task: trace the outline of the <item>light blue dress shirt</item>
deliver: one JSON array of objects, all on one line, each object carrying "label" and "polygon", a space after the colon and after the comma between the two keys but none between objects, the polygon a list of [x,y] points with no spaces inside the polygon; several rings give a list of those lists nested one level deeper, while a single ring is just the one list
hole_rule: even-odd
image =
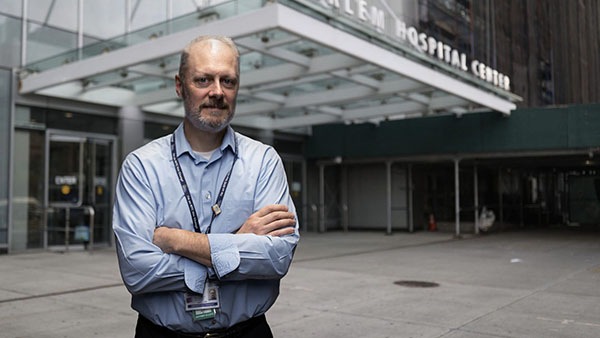
[{"label": "light blue dress shirt", "polygon": [[[227,327],[264,313],[273,305],[279,293],[280,279],[288,272],[299,236],[297,223],[295,234],[280,237],[245,234],[233,234],[252,213],[269,204],[285,204],[296,216],[296,211],[289,193],[286,176],[281,159],[273,148],[235,132],[228,127],[222,144],[208,161],[195,153],[186,139],[181,125],[174,131],[178,159],[190,191],[203,233],[207,230],[212,214],[211,207],[215,202],[225,176],[231,167],[237,138],[238,156],[221,205],[222,213],[214,219],[211,232],[208,236],[213,267],[209,268],[179,255],[163,253],[152,241],[155,226],[166,226],[194,231],[191,215],[172,161],[169,135],[153,141],[129,154],[123,162],[116,188],[113,222],[119,265],[124,283],[132,295],[132,308],[156,324],[181,332],[201,332]],[[189,290],[202,294],[207,279],[218,279],[221,306],[214,319],[194,321],[191,312],[185,310],[184,293]]]}]

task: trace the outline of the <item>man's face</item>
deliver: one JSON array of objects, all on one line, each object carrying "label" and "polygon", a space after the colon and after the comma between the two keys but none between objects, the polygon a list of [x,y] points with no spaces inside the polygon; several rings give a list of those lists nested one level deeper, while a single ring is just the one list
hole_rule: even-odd
[{"label": "man's face", "polygon": [[220,132],[228,125],[233,118],[239,86],[239,79],[237,59],[233,50],[225,44],[216,40],[209,40],[195,44],[190,50],[188,64],[183,78],[176,76],[176,92],[183,100],[186,118],[191,122],[193,126],[201,130],[211,132]]}]

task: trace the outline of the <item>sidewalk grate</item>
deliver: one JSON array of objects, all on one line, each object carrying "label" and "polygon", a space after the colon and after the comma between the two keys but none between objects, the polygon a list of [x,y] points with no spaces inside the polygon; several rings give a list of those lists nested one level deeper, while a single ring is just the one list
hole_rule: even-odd
[{"label": "sidewalk grate", "polygon": [[401,286],[415,288],[423,288],[438,287],[439,285],[438,283],[425,281],[404,280],[400,280],[402,281],[395,281],[394,284]]}]

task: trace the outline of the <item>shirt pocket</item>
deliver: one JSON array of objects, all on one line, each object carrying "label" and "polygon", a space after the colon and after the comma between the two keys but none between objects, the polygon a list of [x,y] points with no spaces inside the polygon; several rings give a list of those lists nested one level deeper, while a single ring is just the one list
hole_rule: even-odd
[{"label": "shirt pocket", "polygon": [[224,201],[221,210],[222,212],[215,218],[213,226],[211,230],[212,233],[235,233],[244,223],[253,212],[253,207],[254,201],[249,199],[228,199]]}]

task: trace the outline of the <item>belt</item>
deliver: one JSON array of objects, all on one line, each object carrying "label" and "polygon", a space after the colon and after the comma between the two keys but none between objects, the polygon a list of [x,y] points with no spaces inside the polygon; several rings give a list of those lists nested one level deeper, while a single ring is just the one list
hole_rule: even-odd
[{"label": "belt", "polygon": [[245,331],[267,321],[264,314],[263,315],[256,317],[251,318],[247,320],[236,324],[229,328],[225,329],[220,329],[212,331],[200,333],[185,333],[177,332],[177,337],[180,338],[232,338],[239,337],[243,335]]},{"label": "belt", "polygon": [[152,326],[161,331],[168,331],[168,337],[187,338],[230,338],[241,337],[246,331],[259,325],[267,322],[264,314],[260,316],[251,318],[245,321],[238,323],[227,329],[217,329],[212,331],[195,333],[188,333],[173,331],[161,326],[158,326],[142,316],[139,316],[141,321],[145,322],[144,325]]}]

